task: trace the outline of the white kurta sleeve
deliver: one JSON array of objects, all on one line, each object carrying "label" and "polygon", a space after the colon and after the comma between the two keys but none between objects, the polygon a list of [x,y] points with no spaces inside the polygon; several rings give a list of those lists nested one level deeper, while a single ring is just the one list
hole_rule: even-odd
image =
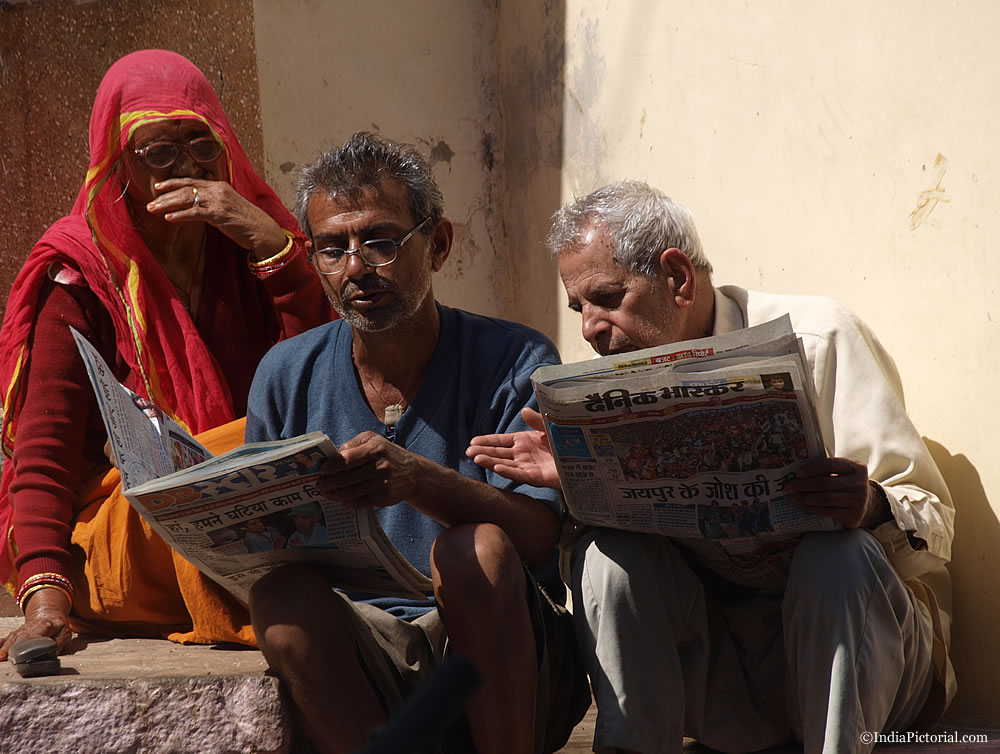
[{"label": "white kurta sleeve", "polygon": [[867,464],[870,479],[883,486],[895,518],[874,531],[904,581],[928,572],[950,561],[953,533],[954,507],[947,487],[922,438],[906,414],[901,384],[895,364],[866,325],[844,307],[829,301],[829,308],[823,315],[826,327],[811,332],[800,330],[801,322],[795,323],[811,356],[819,402],[818,408],[824,439],[831,454]]}]

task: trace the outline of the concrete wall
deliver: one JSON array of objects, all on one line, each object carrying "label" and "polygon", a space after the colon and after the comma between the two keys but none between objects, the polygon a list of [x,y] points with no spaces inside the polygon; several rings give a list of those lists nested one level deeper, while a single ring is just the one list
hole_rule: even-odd
[{"label": "concrete wall", "polygon": [[999,261],[987,254],[986,240],[1000,230],[996,211],[987,201],[996,173],[987,140],[998,106],[979,94],[996,88],[1000,65],[990,46],[1000,7],[988,0],[942,4],[851,0],[832,9],[787,0],[762,2],[511,2],[471,4],[422,3],[419,15],[408,5],[375,1],[360,11],[346,4],[288,3],[280,7],[257,0],[256,17],[267,165],[273,182],[290,198],[291,173],[322,144],[340,143],[352,130],[368,127],[449,155],[437,167],[452,217],[461,228],[456,253],[436,285],[445,302],[528,322],[555,337],[567,361],[590,356],[542,243],[550,215],[562,202],[622,176],[645,178],[693,209],[719,281],[772,291],[826,294],[844,301],[872,325],[899,364],[913,417],[947,476],[959,506],[954,569],[957,586],[955,656],[962,688],[955,712],[996,723],[1000,718],[996,671],[1000,642],[991,630],[1000,606],[991,578],[1000,530],[987,490],[1000,489],[1000,473],[989,463],[996,446],[989,433],[1000,411],[970,401],[999,366],[995,317]]},{"label": "concrete wall", "polygon": [[505,237],[499,261],[504,274],[504,315],[537,328],[554,338],[557,331],[562,301],[557,272],[543,241],[549,229],[551,215],[562,203],[564,76],[565,64],[565,4],[560,0],[548,0],[544,2],[500,2],[497,43],[500,65],[500,86],[498,106],[501,113],[504,138],[501,152],[503,156],[502,190],[499,198],[505,224]]},{"label": "concrete wall", "polygon": [[[936,3],[911,0],[850,0],[833,5],[780,0],[687,2],[567,0],[563,189],[566,198],[623,176],[647,179],[693,210],[718,281],[769,291],[825,294],[845,302],[873,327],[897,362],[907,393],[909,411],[946,475],[958,507],[953,573],[955,580],[955,660],[961,688],[955,711],[1000,722],[1000,639],[994,629],[1000,620],[1000,587],[994,575],[1000,568],[1000,478],[995,431],[1000,419],[991,379],[1000,369],[1000,261],[991,248],[1000,232],[998,159],[994,129],[1000,116],[1000,63],[993,42],[1000,25],[1000,5],[989,0]],[[588,354],[579,341],[578,318],[562,309],[559,338],[565,359]]]}]

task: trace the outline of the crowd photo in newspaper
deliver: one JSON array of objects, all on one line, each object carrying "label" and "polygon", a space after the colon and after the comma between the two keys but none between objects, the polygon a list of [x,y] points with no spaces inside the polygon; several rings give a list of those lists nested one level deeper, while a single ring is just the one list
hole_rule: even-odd
[{"label": "crowd photo in newspaper", "polygon": [[804,462],[826,456],[815,409],[814,392],[800,345],[787,316],[769,323],[723,335],[572,364],[539,368],[532,379],[569,512],[580,523],[676,537],[721,576],[749,586],[777,588],[799,532],[838,528],[835,522],[789,502],[782,489]]}]

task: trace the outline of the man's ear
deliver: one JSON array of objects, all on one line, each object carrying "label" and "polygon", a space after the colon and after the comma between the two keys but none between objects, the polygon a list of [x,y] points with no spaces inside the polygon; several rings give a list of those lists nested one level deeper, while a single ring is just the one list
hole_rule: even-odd
[{"label": "man's ear", "polygon": [[432,269],[436,272],[440,270],[450,253],[454,237],[454,227],[452,222],[446,217],[442,217],[435,226],[430,236],[432,259]]},{"label": "man's ear", "polygon": [[677,248],[672,247],[663,251],[658,260],[658,276],[670,286],[669,291],[678,307],[688,307],[694,304],[697,288],[697,277],[696,272],[690,260],[684,252]]}]

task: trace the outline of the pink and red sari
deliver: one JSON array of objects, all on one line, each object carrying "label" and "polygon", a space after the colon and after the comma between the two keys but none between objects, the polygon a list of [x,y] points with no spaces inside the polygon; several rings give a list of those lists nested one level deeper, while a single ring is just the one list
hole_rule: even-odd
[{"label": "pink and red sari", "polygon": [[[56,222],[34,246],[11,291],[0,337],[0,387],[3,403],[2,446],[7,459],[0,485],[0,583],[16,588],[15,555],[10,494],[14,465],[10,462],[16,443],[26,368],[31,358],[31,331],[37,315],[39,292],[54,265],[92,290],[113,320],[117,349],[136,378],[137,389],[195,434],[224,425],[236,419],[228,383],[190,317],[178,315],[178,300],[167,277],[132,225],[115,169],[137,126],[161,119],[197,119],[206,124],[225,149],[230,185],[302,241],[298,225],[270,187],[254,172],[205,76],[188,60],[168,51],[148,50],[126,55],[110,68],[99,87],[90,122],[90,167],[70,215]],[[134,515],[116,489],[117,471],[84,483],[72,540],[94,554],[105,546],[120,548],[118,555],[96,555],[85,567],[103,572],[72,574],[77,596],[91,595],[73,603],[76,628],[98,626],[105,617],[122,624],[174,626],[170,637],[198,641],[254,641],[246,617],[229,615],[238,605],[163,546],[152,543],[148,526]],[[97,593],[108,580],[135,582],[134,574],[113,573],[115,569],[131,569],[136,558],[160,565],[165,557],[175,562],[180,602],[146,612],[132,587],[110,613]],[[197,602],[202,601],[221,618],[221,625],[198,626]],[[127,542],[110,543],[134,529],[132,541],[146,547],[130,553]],[[239,426],[225,433],[224,446],[242,442]],[[99,514],[105,501],[119,500]]]}]

